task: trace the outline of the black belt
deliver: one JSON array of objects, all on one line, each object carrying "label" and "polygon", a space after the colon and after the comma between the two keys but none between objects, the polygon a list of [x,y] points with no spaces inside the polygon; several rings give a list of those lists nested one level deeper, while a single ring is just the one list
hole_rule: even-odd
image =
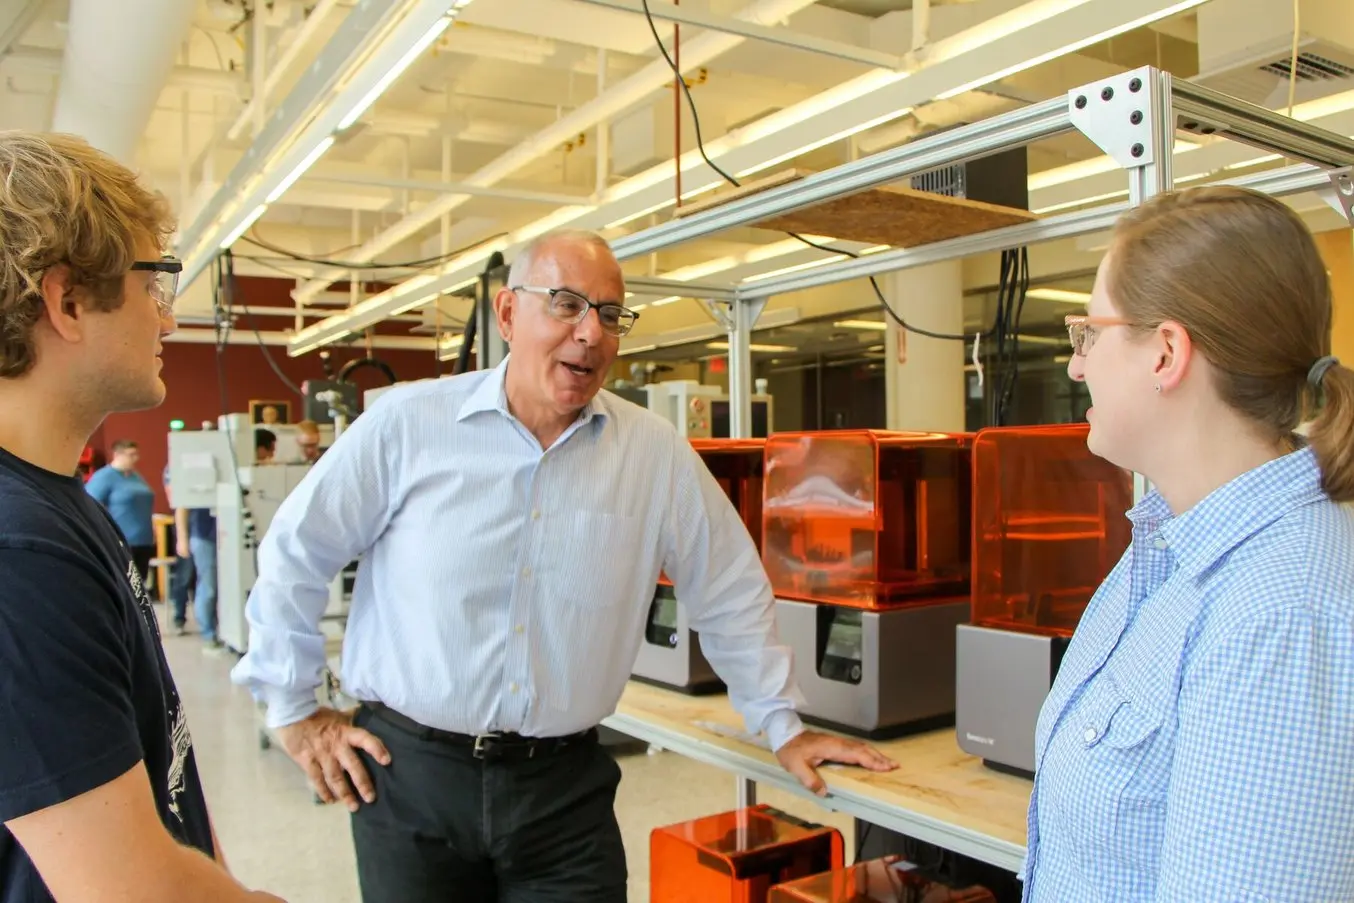
[{"label": "black belt", "polygon": [[505,732],[477,735],[468,735],[426,726],[378,702],[362,702],[375,716],[400,729],[425,739],[433,740],[457,747],[470,749],[475,758],[485,760],[526,760],[557,753],[568,747],[596,740],[599,735],[596,728],[565,736],[544,738],[527,737],[516,733]]}]

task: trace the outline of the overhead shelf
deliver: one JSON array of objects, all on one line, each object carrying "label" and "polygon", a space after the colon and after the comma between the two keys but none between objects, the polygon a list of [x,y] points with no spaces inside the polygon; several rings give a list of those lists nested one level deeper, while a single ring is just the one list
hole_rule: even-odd
[{"label": "overhead shelf", "polygon": [[[886,184],[745,224],[751,227],[809,235],[826,235],[840,240],[902,248],[915,247],[1033,221],[1038,217],[1028,211]],[[674,217],[686,217],[804,179],[815,173],[792,168],[698,202],[679,207]]]}]

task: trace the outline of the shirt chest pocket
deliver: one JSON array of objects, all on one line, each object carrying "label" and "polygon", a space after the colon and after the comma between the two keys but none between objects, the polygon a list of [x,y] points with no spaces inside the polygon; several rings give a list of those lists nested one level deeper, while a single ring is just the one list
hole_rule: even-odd
[{"label": "shirt chest pocket", "polygon": [[588,510],[574,510],[540,517],[537,522],[540,532],[537,537],[541,570],[540,578],[548,584],[543,589],[569,605],[587,609],[605,609],[623,602],[633,602],[638,572],[649,570],[649,557],[643,554],[645,539],[643,522],[638,517]]},{"label": "shirt chest pocket", "polygon": [[1066,753],[1078,775],[1070,804],[1081,811],[1088,837],[1098,840],[1091,847],[1131,861],[1157,846],[1164,819],[1165,799],[1171,763],[1170,742],[1162,708],[1122,685],[1110,672],[1102,672],[1091,684],[1063,728]]}]

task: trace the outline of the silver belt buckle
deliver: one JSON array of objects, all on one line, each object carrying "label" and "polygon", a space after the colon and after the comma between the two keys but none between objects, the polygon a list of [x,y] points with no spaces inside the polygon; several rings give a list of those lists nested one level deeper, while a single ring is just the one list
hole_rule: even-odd
[{"label": "silver belt buckle", "polygon": [[486,755],[485,742],[489,740],[497,739],[500,735],[495,733],[495,734],[476,735],[473,750],[473,756],[478,759],[484,759]]}]

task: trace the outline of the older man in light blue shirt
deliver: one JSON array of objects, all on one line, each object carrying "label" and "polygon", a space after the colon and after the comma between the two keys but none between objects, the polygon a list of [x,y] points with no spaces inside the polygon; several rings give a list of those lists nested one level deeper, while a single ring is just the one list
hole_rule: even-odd
[{"label": "older man in light blue shirt", "polygon": [[[597,722],[612,712],[625,687],[660,570],[670,576],[712,663],[752,732],[764,732],[783,765],[811,789],[822,789],[813,766],[830,759],[886,771],[893,763],[863,744],[804,730],[797,715],[789,650],[776,644],[771,590],[754,545],[738,515],[694,451],[665,420],[599,389],[636,314],[624,308],[622,271],[602,239],[588,233],[556,233],[540,239],[518,257],[494,307],[512,354],[498,368],[393,389],[355,422],[280,509],[260,550],[261,576],[249,599],[250,651],[234,672],[268,706],[268,719],[324,800],[341,799],[351,808],[361,884],[365,899],[624,902],[625,853],[612,809],[620,770],[596,741]],[[355,557],[362,557],[347,629],[342,679],[346,693],[366,702],[354,719],[315,704],[325,644],[317,627],[332,577]]]}]

